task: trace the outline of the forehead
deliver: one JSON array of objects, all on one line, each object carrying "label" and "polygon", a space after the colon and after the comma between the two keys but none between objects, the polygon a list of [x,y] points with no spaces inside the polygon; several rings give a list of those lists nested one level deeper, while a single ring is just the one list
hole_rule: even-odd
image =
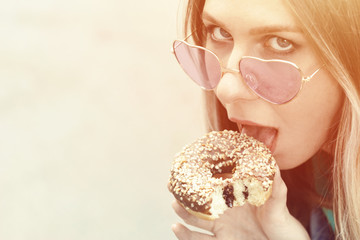
[{"label": "forehead", "polygon": [[206,0],[203,13],[203,18],[215,20],[223,25],[228,29],[235,28],[254,27],[267,26],[284,26],[293,28],[297,28],[295,20],[282,0]]}]

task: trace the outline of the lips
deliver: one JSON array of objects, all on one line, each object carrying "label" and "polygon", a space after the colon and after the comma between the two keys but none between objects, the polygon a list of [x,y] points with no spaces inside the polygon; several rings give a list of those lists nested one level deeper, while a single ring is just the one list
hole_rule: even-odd
[{"label": "lips", "polygon": [[238,128],[241,129],[241,133],[245,133],[249,136],[253,137],[259,141],[263,142],[269,149],[273,152],[275,148],[276,138],[278,132],[276,128],[263,126],[255,124],[240,124],[242,125]]}]

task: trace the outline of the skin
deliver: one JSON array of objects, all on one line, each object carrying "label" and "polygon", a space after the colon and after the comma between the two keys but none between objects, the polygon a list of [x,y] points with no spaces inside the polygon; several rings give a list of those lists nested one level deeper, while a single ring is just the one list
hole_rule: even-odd
[{"label": "skin", "polygon": [[241,207],[236,207],[228,210],[216,220],[212,221],[204,220],[194,216],[189,213],[175,200],[173,204],[173,208],[178,215],[188,224],[194,226],[212,233],[211,235],[190,230],[182,224],[178,223],[173,225],[172,229],[179,240],[237,240],[241,239],[254,240],[276,239],[277,240],[288,240],[290,236],[294,240],[310,239],[306,231],[296,219],[290,215],[286,206],[286,198],[287,190],[284,181],[282,181],[279,170],[275,176],[272,195],[263,206],[257,207],[247,204]]},{"label": "skin", "polygon": [[[206,47],[214,52],[221,60],[222,66],[233,69],[238,69],[238,64],[241,56],[253,56],[268,59],[281,59],[293,62],[298,66],[306,76],[311,75],[317,68],[322,67],[311,81],[304,84],[302,89],[296,97],[286,104],[278,105],[270,103],[258,97],[243,81],[241,75],[233,72],[225,73],[214,92],[227,111],[230,120],[236,122],[240,130],[249,123],[265,127],[276,129],[277,134],[273,144],[273,155],[281,169],[289,169],[299,166],[310,158],[321,149],[325,149],[330,130],[337,124],[337,114],[341,108],[343,95],[341,89],[335,79],[331,77],[313,52],[304,35],[298,28],[294,19],[281,0],[207,0],[204,8],[203,21],[209,32]],[[180,224],[174,224],[173,229],[178,239],[286,239],[309,239],[305,230],[299,222],[289,214],[286,204],[286,196],[287,188],[278,171],[274,181],[272,197],[262,206],[257,208],[249,205],[234,208],[227,211],[219,219],[212,221],[201,220],[189,214],[176,201],[173,206],[175,212],[189,224],[211,232],[214,236],[193,231]]]}]

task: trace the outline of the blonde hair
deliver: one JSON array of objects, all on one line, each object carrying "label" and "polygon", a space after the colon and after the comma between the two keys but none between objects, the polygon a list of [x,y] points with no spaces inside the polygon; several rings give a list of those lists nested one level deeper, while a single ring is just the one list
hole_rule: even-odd
[{"label": "blonde hair", "polygon": [[357,0],[333,0],[329,1],[309,0],[287,0],[290,8],[308,34],[319,55],[322,59],[331,75],[336,79],[343,89],[346,97],[344,103],[337,136],[334,155],[333,178],[333,189],[334,193],[333,206],[336,224],[337,239],[358,239],[360,236],[360,2]]},{"label": "blonde hair", "polygon": [[[356,0],[284,0],[302,28],[309,41],[314,47],[314,51],[318,55],[328,71],[338,82],[343,89],[345,98],[340,119],[334,142],[333,182],[333,206],[336,229],[336,236],[338,240],[358,239],[360,235],[360,1]],[[236,129],[227,118],[226,111],[221,105],[213,93],[207,92],[205,96],[207,109],[209,130]],[[201,15],[205,0],[189,0],[185,21],[185,31],[194,32],[194,41],[199,45],[203,40],[202,30]]]}]

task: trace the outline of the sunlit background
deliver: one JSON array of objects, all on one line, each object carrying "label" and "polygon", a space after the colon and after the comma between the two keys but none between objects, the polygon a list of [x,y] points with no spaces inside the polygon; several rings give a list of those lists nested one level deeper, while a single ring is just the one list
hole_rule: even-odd
[{"label": "sunlit background", "polygon": [[175,239],[170,227],[178,218],[171,209],[172,198],[166,187],[172,157],[182,146],[203,133],[200,90],[185,75],[179,67],[170,51],[171,42],[177,35],[178,0],[132,1],[112,0],[15,0],[1,2],[0,16],[0,239],[8,240],[23,239],[49,240],[64,239],[69,240],[118,239]]}]

